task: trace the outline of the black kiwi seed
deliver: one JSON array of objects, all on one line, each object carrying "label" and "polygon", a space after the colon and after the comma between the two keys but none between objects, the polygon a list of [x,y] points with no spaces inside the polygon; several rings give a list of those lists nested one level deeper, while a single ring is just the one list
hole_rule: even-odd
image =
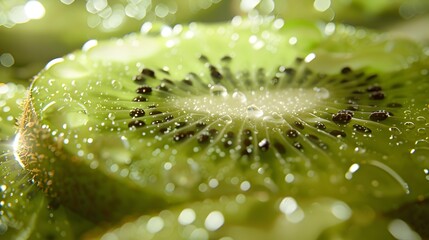
[{"label": "black kiwi seed", "polygon": [[320,130],[325,130],[326,129],[326,125],[320,122],[317,122],[315,125],[316,128]]},{"label": "black kiwi seed", "polygon": [[143,109],[137,108],[135,108],[131,110],[129,114],[129,116],[134,118],[141,117],[145,115],[145,111]]},{"label": "black kiwi seed", "polygon": [[137,88],[136,93],[143,94],[150,94],[152,92],[152,88],[148,86],[144,86]]},{"label": "black kiwi seed", "polygon": [[279,142],[275,142],[273,145],[276,150],[281,154],[285,154],[286,153],[286,149],[285,149],[284,145]]},{"label": "black kiwi seed", "polygon": [[183,127],[187,125],[187,123],[185,122],[175,122],[174,124],[176,129],[182,128]]},{"label": "black kiwi seed", "polygon": [[296,130],[290,129],[292,130],[288,130],[286,133],[286,135],[290,138],[294,138],[298,137],[298,132]]},{"label": "black kiwi seed", "polygon": [[209,62],[209,58],[208,60],[207,56],[203,55],[200,55],[199,60],[204,63],[205,63]]},{"label": "black kiwi seed", "polygon": [[173,115],[166,115],[168,116],[164,117],[164,121],[169,121],[175,118],[174,117]]},{"label": "black kiwi seed", "polygon": [[391,114],[383,110],[379,110],[381,111],[376,111],[371,113],[370,116],[370,120],[375,121],[382,121],[386,119],[390,116],[391,116]]},{"label": "black kiwi seed", "polygon": [[261,140],[258,144],[258,146],[261,150],[261,151],[265,152],[268,151],[270,145],[269,141],[265,138]]},{"label": "black kiwi seed", "polygon": [[297,128],[302,129],[300,130],[304,129],[304,124],[303,123],[299,121],[295,121],[294,124]]},{"label": "black kiwi seed", "polygon": [[152,111],[148,114],[151,115],[155,115],[162,114],[162,112],[157,110],[153,110],[155,111]]},{"label": "black kiwi seed", "polygon": [[146,78],[142,75],[140,74],[138,75],[137,75],[133,77],[133,81],[137,84],[144,84],[146,82]]},{"label": "black kiwi seed", "polygon": [[209,129],[209,131],[208,131],[211,137],[213,137],[218,136],[216,135],[220,132],[216,129],[212,128],[213,129]]},{"label": "black kiwi seed", "polygon": [[222,63],[223,62],[230,62],[232,59],[233,58],[227,55],[221,58]]},{"label": "black kiwi seed", "polygon": [[354,124],[353,126],[354,130],[359,132],[366,133],[370,133],[372,132],[370,128],[369,130],[369,128],[358,124]]},{"label": "black kiwi seed", "polygon": [[129,128],[136,127],[134,128],[144,127],[146,125],[144,121],[138,120],[134,120],[128,123],[128,125]]},{"label": "black kiwi seed", "polygon": [[341,73],[344,74],[348,74],[352,72],[352,69],[349,67],[345,67],[341,69]]},{"label": "black kiwi seed", "polygon": [[173,136],[173,140],[177,142],[180,141],[184,140],[187,136],[188,135],[184,132],[179,132],[181,133],[178,133]]},{"label": "black kiwi seed", "polygon": [[377,92],[371,92],[369,97],[371,98],[369,99],[376,100],[381,100],[385,98],[385,97],[384,93],[380,91],[375,91]]},{"label": "black kiwi seed", "polygon": [[340,111],[332,116],[332,119],[335,123],[340,124],[346,124],[350,122],[354,115],[352,111],[346,110],[340,110]]},{"label": "black kiwi seed", "polygon": [[332,135],[336,137],[344,137],[342,138],[346,137],[346,133],[344,131],[338,130],[333,130],[329,133]]},{"label": "black kiwi seed", "polygon": [[208,125],[206,123],[202,122],[198,122],[197,121],[196,126],[198,129],[202,129],[206,127]]},{"label": "black kiwi seed", "polygon": [[294,142],[293,145],[296,149],[300,150],[304,149],[303,148],[302,144],[298,142]]},{"label": "black kiwi seed", "polygon": [[167,92],[171,90],[165,85],[167,84],[164,83],[162,83],[156,87],[156,89]]},{"label": "black kiwi seed", "polygon": [[222,74],[219,72],[217,68],[211,65],[209,66],[210,72],[210,74],[214,79],[219,80],[223,78]]},{"label": "black kiwi seed", "polygon": [[402,104],[398,103],[391,103],[387,104],[387,107],[395,108],[399,108],[403,106]]},{"label": "black kiwi seed", "polygon": [[143,73],[141,74],[149,77],[155,78],[155,72],[153,70],[146,68],[144,68],[141,73]]},{"label": "black kiwi seed", "polygon": [[370,81],[375,79],[379,76],[377,74],[373,74],[369,76],[365,79],[368,81]]},{"label": "black kiwi seed", "polygon": [[149,100],[145,97],[141,96],[138,96],[132,99],[134,100],[131,101],[136,102],[146,102]]},{"label": "black kiwi seed", "polygon": [[193,82],[191,80],[187,79],[183,79],[182,82],[187,85],[192,86],[193,84]]},{"label": "black kiwi seed", "polygon": [[370,86],[367,88],[367,92],[377,92],[382,90],[382,88],[380,86],[376,85],[372,86]]},{"label": "black kiwi seed", "polygon": [[151,122],[152,125],[156,125],[162,123],[163,123],[163,121],[159,119],[155,120]]},{"label": "black kiwi seed", "polygon": [[209,142],[210,138],[210,137],[209,133],[205,132],[205,133],[200,134],[197,139],[198,142],[201,143],[205,143]]}]

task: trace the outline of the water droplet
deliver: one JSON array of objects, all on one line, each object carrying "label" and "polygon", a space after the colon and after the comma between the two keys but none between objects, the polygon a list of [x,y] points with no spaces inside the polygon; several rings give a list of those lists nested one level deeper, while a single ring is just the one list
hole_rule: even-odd
[{"label": "water droplet", "polygon": [[116,80],[112,80],[111,83],[111,84],[113,88],[113,89],[117,89],[118,90],[122,89],[122,87],[123,87],[121,82]]},{"label": "water droplet", "polygon": [[242,103],[245,103],[247,100],[247,98],[245,94],[241,92],[237,91],[236,91],[232,94],[232,98]]},{"label": "water droplet", "polygon": [[407,223],[399,219],[394,219],[389,223],[388,228],[389,232],[397,239],[402,239],[417,240],[421,239],[419,235],[410,228]]},{"label": "water droplet", "polygon": [[264,112],[261,109],[254,105],[251,105],[247,107],[247,113],[249,117],[253,117],[258,118],[262,116],[263,116]]},{"label": "water droplet", "polygon": [[86,125],[89,120],[87,113],[88,111],[86,107],[82,104],[76,101],[71,101],[63,99],[58,99],[58,101],[52,101],[45,105],[42,109],[42,113],[41,118],[44,119],[48,119],[52,124],[53,127],[55,124],[59,124],[56,129],[64,129],[64,126],[71,128],[76,128],[81,127]]},{"label": "water droplet", "polygon": [[423,135],[427,134],[426,133],[426,128],[418,128],[417,130],[418,134]]},{"label": "water droplet", "polygon": [[421,140],[417,140],[415,143],[415,145],[417,148],[420,147],[428,147],[429,149],[429,141],[422,139]]},{"label": "water droplet", "polygon": [[211,231],[215,231],[219,229],[224,223],[224,218],[223,214],[219,211],[212,211],[214,212],[210,212],[208,216],[206,217],[205,222],[204,224],[207,230]]},{"label": "water droplet", "polygon": [[331,211],[334,216],[341,220],[345,220],[349,219],[352,214],[352,211],[348,205],[343,202],[339,201],[336,201],[331,208]]},{"label": "water droplet", "polygon": [[219,96],[224,97],[228,96],[228,94],[227,90],[224,86],[220,85],[212,85],[214,86],[210,87],[210,92],[212,96]]},{"label": "water droplet", "polygon": [[72,79],[81,78],[86,76],[90,73],[88,69],[84,66],[76,61],[68,61],[63,59],[52,62],[49,66],[50,70],[50,71],[53,75],[62,79]]},{"label": "water droplet", "polygon": [[281,124],[286,122],[284,118],[279,114],[275,112],[270,115],[272,116],[265,116],[263,117],[263,121],[264,121],[277,124]]},{"label": "water droplet", "polygon": [[291,197],[285,197],[281,202],[279,206],[279,210],[285,214],[287,215],[292,213],[298,209],[298,205],[295,199]]},{"label": "water droplet", "polygon": [[330,94],[329,91],[325,88],[321,88],[315,87],[312,89],[316,92],[315,96],[320,99],[325,99],[329,98]]},{"label": "water droplet", "polygon": [[195,221],[196,217],[196,214],[194,210],[189,208],[187,208],[183,210],[182,211],[178,217],[178,222],[182,225],[187,225],[191,224]]},{"label": "water droplet", "polygon": [[147,221],[146,229],[151,233],[156,233],[162,230],[164,226],[164,222],[162,218],[158,216],[157,216],[150,218],[148,222]]},{"label": "water droplet", "polygon": [[412,122],[406,122],[405,121],[404,126],[409,129],[413,129],[415,126],[416,125]]},{"label": "water droplet", "polygon": [[113,121],[114,119],[115,121],[116,115],[113,113],[109,113],[108,116],[109,119]]},{"label": "water droplet", "polygon": [[424,122],[422,123],[426,122],[426,118],[423,116],[418,116],[416,119],[416,121],[420,122]]},{"label": "water droplet", "polygon": [[403,134],[402,133],[399,128],[395,127],[390,127],[389,130],[390,131],[394,134],[401,135],[399,134]]},{"label": "water droplet", "polygon": [[416,161],[420,162],[427,166],[424,167],[429,167],[429,147],[420,147],[418,148],[413,149],[410,151],[411,157],[412,159]]}]

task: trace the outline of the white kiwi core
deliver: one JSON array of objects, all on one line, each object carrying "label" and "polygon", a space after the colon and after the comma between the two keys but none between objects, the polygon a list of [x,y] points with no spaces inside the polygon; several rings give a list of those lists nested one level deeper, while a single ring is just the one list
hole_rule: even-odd
[{"label": "white kiwi core", "polygon": [[305,88],[295,88],[279,90],[269,90],[262,88],[258,90],[245,92],[237,91],[230,93],[222,85],[213,85],[210,90],[210,95],[206,95],[175,99],[173,101],[177,108],[181,109],[188,112],[194,112],[207,114],[214,117],[219,117],[228,116],[232,118],[248,118],[275,121],[284,121],[282,116],[289,115],[293,115],[314,108],[321,103],[322,100],[329,98],[329,90],[322,88],[307,89]]}]

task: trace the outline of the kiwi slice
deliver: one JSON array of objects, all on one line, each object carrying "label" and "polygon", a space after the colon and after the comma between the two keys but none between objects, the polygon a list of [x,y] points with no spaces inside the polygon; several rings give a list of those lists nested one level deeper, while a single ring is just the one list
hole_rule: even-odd
[{"label": "kiwi slice", "polygon": [[235,17],[231,23],[178,25],[173,27],[153,25],[141,33],[132,34],[122,39],[86,43],[82,50],[52,61],[36,78],[31,87],[20,129],[19,156],[40,187],[52,198],[94,221],[113,221],[126,215],[151,212],[187,202],[233,195],[262,193],[279,198],[288,195],[298,200],[319,197],[338,199],[351,207],[368,206],[375,211],[388,211],[401,204],[427,195],[427,128],[428,109],[425,92],[428,86],[428,60],[421,47],[409,40],[342,25],[328,24],[324,25],[265,18],[246,20]]}]

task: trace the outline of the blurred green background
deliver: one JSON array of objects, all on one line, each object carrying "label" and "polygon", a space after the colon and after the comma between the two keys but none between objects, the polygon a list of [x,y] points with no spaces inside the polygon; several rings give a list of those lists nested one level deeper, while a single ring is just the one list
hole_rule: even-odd
[{"label": "blurred green background", "polygon": [[302,19],[318,21],[343,23],[385,31],[395,31],[404,33],[422,41],[427,41],[429,33],[426,29],[429,24],[429,0],[423,0],[179,0],[175,1],[171,0],[0,0],[0,82],[7,82],[11,81],[27,84],[31,78],[50,60],[79,48],[87,41],[91,39],[102,39],[114,37],[120,37],[127,33],[139,31],[143,23],[147,22],[160,21],[170,25],[199,21],[209,22],[230,20],[235,16],[253,17],[263,15],[282,18],[286,21],[290,19]]}]

